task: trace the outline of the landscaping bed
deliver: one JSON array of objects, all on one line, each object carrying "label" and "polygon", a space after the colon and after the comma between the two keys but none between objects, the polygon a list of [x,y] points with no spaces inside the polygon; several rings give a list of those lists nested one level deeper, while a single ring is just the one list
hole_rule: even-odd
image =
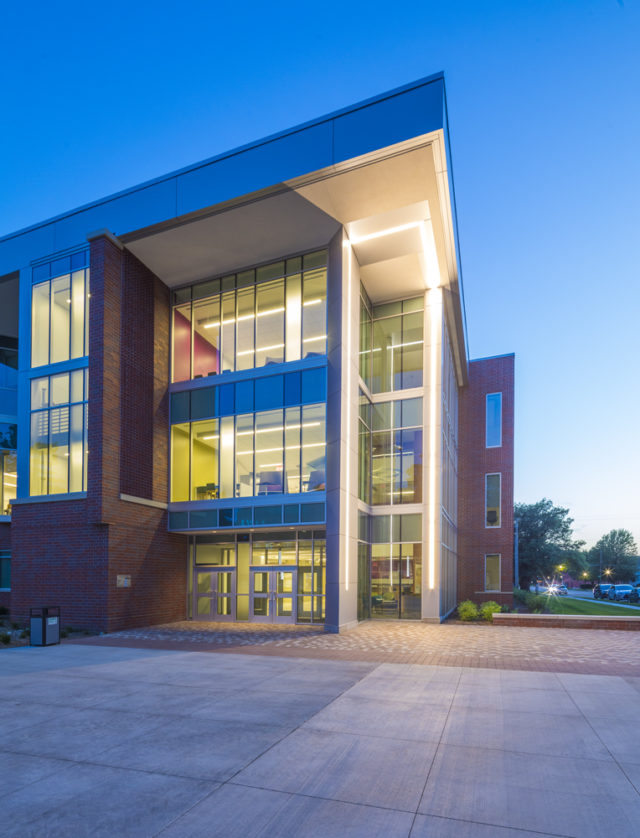
[{"label": "landscaping bed", "polygon": [[[0,608],[0,650],[8,648],[29,645],[30,641],[30,633],[29,628],[10,621],[6,608]],[[72,639],[86,636],[96,633],[67,626],[62,628],[60,633],[61,639]]]}]

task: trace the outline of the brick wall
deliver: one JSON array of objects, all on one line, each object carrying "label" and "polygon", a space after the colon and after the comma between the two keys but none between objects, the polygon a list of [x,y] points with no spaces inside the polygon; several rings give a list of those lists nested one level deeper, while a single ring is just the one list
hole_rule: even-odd
[{"label": "brick wall", "polygon": [[11,606],[12,620],[27,624],[30,606],[60,605],[62,625],[102,630],[106,625],[107,581],[106,547],[107,528],[90,524],[87,517],[87,502],[82,500],[14,504],[12,510],[12,585]]},{"label": "brick wall", "polygon": [[[512,603],[513,577],[513,515],[514,423],[514,355],[508,355],[469,362],[469,385],[460,392],[459,415],[459,469],[458,480],[459,502],[458,525],[458,601],[469,599],[478,602],[492,599],[502,603]],[[502,446],[498,448],[486,448],[485,427],[486,394],[502,391]],[[501,528],[485,528],[485,474],[501,473]],[[484,555],[501,553],[501,593],[484,593]]]},{"label": "brick wall", "polygon": [[[169,290],[142,263],[105,236],[91,242],[91,285],[89,383],[89,467],[86,499],[15,504],[12,517],[13,553],[12,618],[25,620],[30,605],[61,605],[63,625],[111,630],[185,618],[186,602],[186,537],[167,532],[167,510],[120,499],[120,493],[166,504],[167,498],[168,462]],[[131,577],[131,587],[117,587],[118,574]]]}]

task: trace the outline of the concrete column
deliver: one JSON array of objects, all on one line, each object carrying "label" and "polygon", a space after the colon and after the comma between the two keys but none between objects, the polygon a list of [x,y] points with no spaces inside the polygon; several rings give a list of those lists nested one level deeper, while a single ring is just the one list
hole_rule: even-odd
[{"label": "concrete column", "polygon": [[424,496],[426,501],[423,519],[423,541],[424,545],[422,607],[422,619],[432,622],[440,622],[441,550],[441,481],[442,459],[442,362],[443,310],[442,289],[434,288],[427,291],[425,298],[425,344],[424,365],[425,375],[424,422],[425,432],[423,460],[426,466],[425,473]]},{"label": "concrete column", "polygon": [[329,251],[329,304],[328,311],[329,333],[328,362],[327,440],[327,605],[325,625],[328,631],[337,631],[357,623],[357,532],[358,378],[359,275],[358,265],[345,234],[341,231],[332,241]]}]

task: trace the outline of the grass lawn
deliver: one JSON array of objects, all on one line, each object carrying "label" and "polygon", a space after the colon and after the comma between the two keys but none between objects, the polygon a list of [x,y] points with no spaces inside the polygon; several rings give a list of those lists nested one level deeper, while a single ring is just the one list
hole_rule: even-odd
[{"label": "grass lawn", "polygon": [[567,599],[563,597],[549,597],[549,610],[557,614],[565,614],[569,615],[576,614],[592,615],[615,616],[640,616],[640,607],[635,605],[625,608],[621,608],[610,604],[587,600],[581,601]]}]

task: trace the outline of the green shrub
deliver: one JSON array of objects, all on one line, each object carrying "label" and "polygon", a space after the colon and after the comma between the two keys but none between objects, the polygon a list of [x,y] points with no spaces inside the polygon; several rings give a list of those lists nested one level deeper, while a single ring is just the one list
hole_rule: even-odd
[{"label": "green shrub", "polygon": [[0,634],[0,643],[7,645],[11,642],[11,636],[10,634],[5,632],[5,633]]},{"label": "green shrub", "polygon": [[5,606],[0,606],[0,616],[3,616],[8,614],[9,613],[9,609]]},{"label": "green shrub", "polygon": [[492,622],[494,613],[501,613],[502,608],[497,602],[493,601],[488,601],[481,604],[480,609],[480,615],[483,620],[488,622]]},{"label": "green shrub", "polygon": [[69,634],[68,630],[64,629],[63,628],[60,632],[60,638],[63,639],[67,638]]},{"label": "green shrub", "polygon": [[478,608],[473,601],[467,600],[460,603],[457,609],[460,620],[465,621],[473,621],[479,618],[479,613]]},{"label": "green shrub", "polygon": [[543,594],[535,594],[529,591],[518,589],[514,589],[514,599],[522,604],[532,613],[542,613],[548,609],[549,601],[547,596]]},{"label": "green shrub", "polygon": [[510,609],[508,605],[504,604],[501,607],[501,613],[509,613],[510,611]]},{"label": "green shrub", "polygon": [[29,633],[28,630],[24,630],[19,634],[20,639],[26,639],[29,637]]}]

